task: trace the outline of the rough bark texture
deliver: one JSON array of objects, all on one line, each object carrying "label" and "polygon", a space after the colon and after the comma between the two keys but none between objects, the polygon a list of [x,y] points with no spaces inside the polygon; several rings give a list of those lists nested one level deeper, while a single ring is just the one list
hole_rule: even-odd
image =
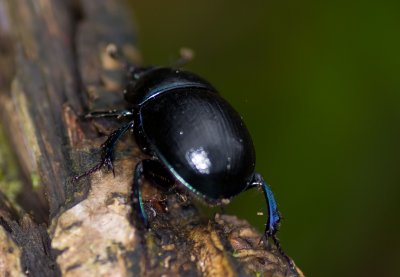
[{"label": "rough bark texture", "polygon": [[[15,153],[22,188],[10,202],[5,194],[0,193],[0,276],[7,276],[134,276],[199,276],[295,276],[286,263],[273,246],[258,244],[260,235],[244,221],[232,216],[217,214],[213,220],[206,219],[200,215],[187,195],[180,193],[165,194],[146,183],[143,192],[146,208],[150,216],[151,230],[144,230],[133,219],[129,197],[134,165],[144,156],[129,137],[118,145],[115,166],[117,176],[101,171],[78,183],[71,182],[71,178],[98,161],[98,149],[107,134],[117,126],[118,122],[100,120],[89,122],[81,121],[78,115],[88,110],[114,108],[123,106],[121,94],[124,72],[120,64],[108,57],[104,49],[109,42],[117,45],[128,60],[137,61],[135,47],[136,37],[126,7],[118,1],[97,0],[0,0],[0,110],[3,127]],[[3,192],[11,180],[4,178],[2,188]],[[8,160],[0,162],[0,174],[3,166]]]}]

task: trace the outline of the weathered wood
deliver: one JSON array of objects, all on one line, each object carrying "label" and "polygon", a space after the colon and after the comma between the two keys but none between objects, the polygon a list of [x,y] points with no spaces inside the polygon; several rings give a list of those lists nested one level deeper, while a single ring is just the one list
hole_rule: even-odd
[{"label": "weathered wood", "polygon": [[294,276],[284,258],[270,245],[259,244],[260,235],[244,221],[232,216],[217,215],[211,220],[203,218],[192,203],[191,197],[180,192],[167,195],[146,183],[143,189],[143,198],[151,220],[151,230],[145,230],[133,219],[129,198],[134,166],[144,156],[129,136],[117,146],[115,166],[116,177],[103,170],[78,183],[71,182],[71,177],[87,169],[98,161],[98,149],[105,138],[119,123],[101,120],[89,122],[80,120],[79,115],[88,110],[120,107],[124,105],[121,95],[124,72],[123,67],[105,53],[105,48],[110,43],[116,44],[127,59],[137,62],[136,39],[130,15],[121,1],[61,0],[0,0],[0,108],[2,123],[17,157],[22,177],[23,188],[12,204],[1,193],[0,204],[0,274],[40,276],[168,276],[204,275],[209,276],[253,276],[257,274],[268,276]]}]

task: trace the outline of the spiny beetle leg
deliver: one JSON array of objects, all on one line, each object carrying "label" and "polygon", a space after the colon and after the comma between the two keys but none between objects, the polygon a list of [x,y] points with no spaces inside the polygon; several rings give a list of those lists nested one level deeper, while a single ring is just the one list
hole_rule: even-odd
[{"label": "spiny beetle leg", "polygon": [[117,142],[121,137],[123,135],[130,129],[132,129],[134,125],[133,120],[113,132],[109,136],[106,141],[102,144],[101,149],[101,158],[100,162],[85,172],[73,178],[74,181],[77,181],[84,177],[88,176],[95,172],[99,170],[105,165],[108,169],[113,171],[114,177],[115,175],[113,164],[113,160],[114,148]]},{"label": "spiny beetle leg", "polygon": [[290,257],[286,255],[282,248],[279,240],[276,234],[279,229],[279,225],[281,218],[274,195],[269,185],[264,180],[260,174],[256,173],[254,177],[253,183],[248,188],[260,187],[263,191],[265,199],[267,203],[268,209],[268,217],[264,233],[260,240],[260,244],[262,240],[266,246],[270,237],[273,241],[278,251],[287,261],[290,269],[296,277],[298,274],[294,263]]}]

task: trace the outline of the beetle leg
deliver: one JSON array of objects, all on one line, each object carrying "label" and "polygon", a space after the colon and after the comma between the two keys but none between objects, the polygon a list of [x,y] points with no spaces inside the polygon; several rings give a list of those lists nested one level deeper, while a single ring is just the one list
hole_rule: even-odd
[{"label": "beetle leg", "polygon": [[266,226],[264,234],[267,239],[275,235],[279,228],[279,223],[281,219],[280,215],[274,195],[268,184],[264,181],[260,174],[256,173],[254,179],[253,183],[254,185],[259,187],[263,190],[264,196],[267,202],[268,206],[268,217]]},{"label": "beetle leg", "polygon": [[107,139],[101,146],[101,158],[100,162],[93,167],[87,171],[79,175],[74,177],[74,181],[78,181],[78,180],[91,174],[99,170],[104,166],[107,166],[109,170],[112,170],[114,175],[115,175],[113,164],[113,158],[114,148],[117,142],[121,137],[124,134],[130,129],[132,129],[134,125],[133,120],[113,132],[109,135]]},{"label": "beetle leg", "polygon": [[108,111],[99,111],[91,112],[85,115],[84,116],[85,119],[98,118],[111,117],[115,117],[119,118],[123,117],[132,116],[133,114],[133,112],[128,110],[110,110]]},{"label": "beetle leg", "polygon": [[271,237],[278,251],[287,261],[291,270],[295,273],[295,276],[299,276],[298,275],[296,268],[293,261],[290,257],[286,255],[282,248],[279,240],[276,235],[279,228],[279,225],[281,218],[274,195],[271,189],[267,183],[263,179],[260,174],[256,173],[253,181],[248,188],[260,187],[263,191],[268,207],[268,217],[264,234],[262,238],[266,241]]},{"label": "beetle leg", "polygon": [[163,166],[159,161],[150,159],[146,159],[141,161],[136,165],[134,175],[134,181],[132,191],[132,198],[133,205],[140,215],[140,219],[143,223],[145,227],[148,227],[148,218],[144,206],[140,191],[143,177],[147,178],[153,183],[159,187],[165,190],[169,189],[173,186],[175,182],[173,178],[167,170]]},{"label": "beetle leg", "polygon": [[134,178],[132,190],[131,200],[133,204],[134,209],[139,213],[140,218],[142,222],[147,229],[148,226],[148,218],[144,208],[144,206],[141,195],[141,190],[140,190],[142,182],[143,172],[144,174],[143,167],[143,162],[145,161],[141,161],[136,165],[134,173]]}]

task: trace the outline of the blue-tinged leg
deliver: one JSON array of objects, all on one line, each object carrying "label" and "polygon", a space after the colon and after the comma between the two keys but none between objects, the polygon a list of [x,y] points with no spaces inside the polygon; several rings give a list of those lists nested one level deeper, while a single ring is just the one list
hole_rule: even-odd
[{"label": "blue-tinged leg", "polygon": [[104,166],[107,166],[109,170],[112,170],[115,176],[113,165],[113,158],[114,148],[117,142],[121,137],[123,135],[130,129],[132,129],[134,125],[133,120],[113,132],[101,146],[101,158],[100,162],[93,167],[87,171],[79,175],[74,177],[74,181],[78,181],[78,180],[91,174],[99,170]]},{"label": "blue-tinged leg", "polygon": [[274,195],[268,184],[264,180],[260,174],[256,173],[254,177],[253,181],[247,189],[256,188],[261,188],[263,191],[265,199],[267,203],[268,209],[268,216],[266,226],[265,225],[264,238],[266,239],[274,237],[279,229],[279,225],[281,218],[277,205]]},{"label": "blue-tinged leg", "polygon": [[141,161],[136,165],[134,173],[134,178],[132,190],[131,200],[133,204],[134,209],[138,214],[140,219],[146,228],[148,227],[148,219],[147,215],[145,211],[144,205],[141,194],[141,190],[142,178],[144,174],[143,165],[143,161]]},{"label": "blue-tinged leg", "polygon": [[267,239],[274,236],[277,232],[279,228],[279,225],[281,218],[274,195],[268,184],[264,181],[260,174],[256,173],[255,176],[255,183],[262,188],[268,207],[268,217],[266,226],[264,234],[266,238]]},{"label": "blue-tinged leg", "polygon": [[175,181],[172,176],[158,160],[146,159],[141,161],[136,165],[134,175],[134,181],[132,189],[132,195],[131,199],[133,203],[133,207],[139,215],[139,221],[140,219],[146,228],[150,225],[149,224],[147,214],[146,214],[143,201],[141,195],[141,190],[142,178],[144,177],[159,187],[165,190],[169,189],[174,185]]},{"label": "blue-tinged leg", "polygon": [[290,267],[293,272],[297,276],[298,276],[295,265],[290,257],[286,255],[282,248],[279,240],[276,235],[277,231],[279,230],[281,218],[274,195],[271,189],[268,184],[264,180],[260,174],[256,173],[254,177],[254,181],[249,188],[257,187],[261,187],[263,191],[268,207],[268,217],[264,233],[264,238],[266,242],[271,237],[280,254],[287,260]]}]

